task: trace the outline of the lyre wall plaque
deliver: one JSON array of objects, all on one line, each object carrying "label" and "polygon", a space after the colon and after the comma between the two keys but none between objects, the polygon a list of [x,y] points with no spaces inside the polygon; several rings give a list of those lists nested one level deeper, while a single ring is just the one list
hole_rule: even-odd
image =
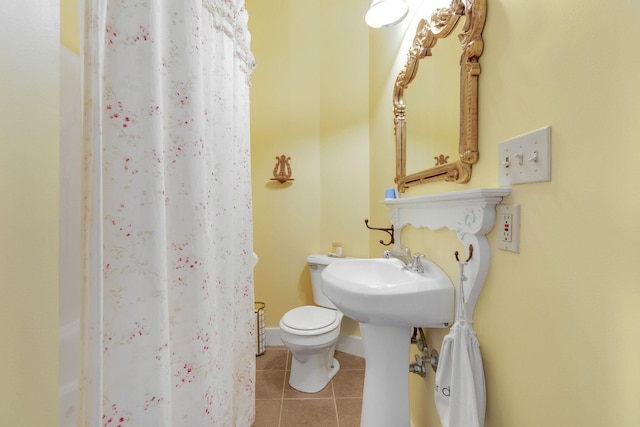
[{"label": "lyre wall plaque", "polygon": [[277,160],[275,166],[273,170],[273,178],[270,179],[280,182],[281,184],[289,181],[293,181],[292,174],[292,170],[289,162],[292,158],[285,155],[281,155],[274,158]]}]

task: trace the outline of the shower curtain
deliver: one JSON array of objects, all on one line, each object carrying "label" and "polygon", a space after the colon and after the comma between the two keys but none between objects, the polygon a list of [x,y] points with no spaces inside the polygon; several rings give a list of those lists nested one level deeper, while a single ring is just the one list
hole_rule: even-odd
[{"label": "shower curtain", "polygon": [[84,197],[83,378],[78,426],[132,426],[149,427],[250,426],[254,417],[255,319],[253,312],[252,204],[250,184],[249,118],[249,76],[255,64],[250,49],[244,0],[86,0],[84,7],[85,27],[84,52]]}]

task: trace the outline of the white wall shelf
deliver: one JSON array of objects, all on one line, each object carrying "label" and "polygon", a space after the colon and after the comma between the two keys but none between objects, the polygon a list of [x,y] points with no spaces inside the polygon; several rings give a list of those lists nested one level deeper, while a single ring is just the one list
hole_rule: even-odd
[{"label": "white wall shelf", "polygon": [[[487,276],[490,264],[491,254],[490,248],[486,235],[494,229],[496,218],[496,205],[511,193],[511,188],[480,188],[425,196],[385,200],[381,202],[388,207],[390,219],[394,227],[394,236],[396,247],[400,246],[402,229],[407,225],[411,225],[417,228],[427,228],[431,230],[446,228],[456,232],[458,239],[463,243],[464,249],[473,246],[473,255],[465,269],[465,298],[468,320],[472,322],[475,306]],[[467,254],[463,253],[461,258],[466,259]]]}]

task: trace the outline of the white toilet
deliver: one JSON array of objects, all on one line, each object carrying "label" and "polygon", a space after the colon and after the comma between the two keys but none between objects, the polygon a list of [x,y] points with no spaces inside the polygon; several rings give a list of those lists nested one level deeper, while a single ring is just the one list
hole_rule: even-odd
[{"label": "white toilet", "polygon": [[295,308],[287,312],[280,321],[280,337],[283,343],[292,353],[292,363],[289,383],[294,389],[308,393],[314,393],[322,390],[339,370],[339,363],[334,358],[335,347],[340,333],[340,327],[343,315],[323,293],[321,275],[323,269],[328,265],[341,259],[322,254],[314,254],[307,257],[311,278],[315,306],[308,305]]}]

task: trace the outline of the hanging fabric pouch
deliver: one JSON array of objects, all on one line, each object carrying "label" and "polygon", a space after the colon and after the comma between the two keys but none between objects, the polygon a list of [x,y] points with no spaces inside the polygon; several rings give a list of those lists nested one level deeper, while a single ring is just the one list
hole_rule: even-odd
[{"label": "hanging fabric pouch", "polygon": [[486,394],[484,373],[478,339],[472,325],[467,322],[464,300],[464,267],[467,263],[460,260],[460,277],[456,313],[456,321],[443,341],[435,379],[435,403],[443,427],[483,427],[486,407]]}]

